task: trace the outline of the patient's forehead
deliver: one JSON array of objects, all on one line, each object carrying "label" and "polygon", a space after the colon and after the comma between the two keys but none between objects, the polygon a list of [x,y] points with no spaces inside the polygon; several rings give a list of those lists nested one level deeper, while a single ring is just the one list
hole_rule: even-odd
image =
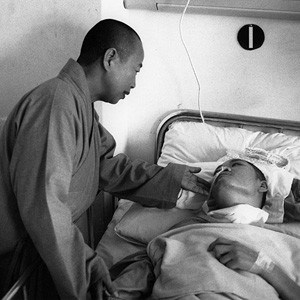
[{"label": "patient's forehead", "polygon": [[252,167],[253,165],[247,161],[242,159],[237,158],[233,158],[233,159],[228,160],[223,163],[222,165],[232,165],[236,163],[239,163],[243,165],[248,165]]}]

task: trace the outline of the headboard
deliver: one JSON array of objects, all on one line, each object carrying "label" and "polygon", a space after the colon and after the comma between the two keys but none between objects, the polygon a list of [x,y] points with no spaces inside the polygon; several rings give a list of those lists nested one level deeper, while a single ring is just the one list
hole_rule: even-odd
[{"label": "headboard", "polygon": [[[253,131],[261,131],[267,133],[277,133],[275,132],[283,133],[287,135],[300,136],[300,122],[296,121],[283,120],[271,118],[254,117],[231,114],[220,113],[204,111],[203,113],[204,121],[208,124],[221,127],[235,127],[242,128]],[[169,127],[173,122],[182,121],[202,122],[202,120],[199,111],[195,110],[178,110],[167,113],[158,126],[157,130],[155,152],[155,162],[157,162],[160,155],[164,140],[165,135]]]}]

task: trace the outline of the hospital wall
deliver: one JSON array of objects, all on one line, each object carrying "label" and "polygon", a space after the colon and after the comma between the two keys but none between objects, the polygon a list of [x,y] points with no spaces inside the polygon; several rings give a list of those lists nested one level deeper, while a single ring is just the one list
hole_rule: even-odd
[{"label": "hospital wall", "polygon": [[[87,30],[101,18],[115,18],[125,22],[134,27],[141,37],[144,45],[145,55],[144,65],[137,77],[137,87],[123,100],[116,105],[97,103],[96,108],[104,125],[112,132],[117,141],[117,152],[125,152],[133,158],[141,158],[152,162],[156,128],[164,113],[179,108],[198,109],[197,96],[197,83],[179,35],[179,26],[180,14],[124,9],[122,0],[72,0],[33,0],[29,1],[17,0],[0,0],[0,32],[1,36],[0,53],[1,66],[0,79],[0,117],[4,117],[24,93],[43,81],[56,75],[69,57],[77,58],[82,40]],[[201,106],[203,110],[300,121],[300,22],[296,21],[193,14],[186,14],[183,24],[183,34],[201,85]],[[248,23],[258,24],[265,32],[265,42],[261,48],[253,51],[247,51],[241,48],[236,39],[239,28]]]},{"label": "hospital wall", "polygon": [[32,0],[28,1],[20,0],[0,0],[0,35],[1,39],[0,48],[0,117],[5,117],[22,95],[44,81],[52,77],[56,76],[69,57],[77,58],[82,40],[88,29],[92,26],[100,19],[101,5],[101,1],[97,0],[64,0],[60,1],[54,0]]},{"label": "hospital wall", "polygon": [[[193,14],[185,14],[182,26],[183,35],[200,82],[201,91],[200,96],[202,110],[255,116],[294,120],[300,121],[300,21],[280,20]],[[151,160],[155,137],[155,128],[161,117],[165,112],[179,108],[187,108],[198,109],[197,98],[197,83],[185,51],[180,39],[179,28],[180,14],[156,12],[143,10],[127,10],[123,8],[122,1],[103,0],[102,5],[102,18],[117,18],[126,22],[136,29],[143,41],[145,53],[144,67],[137,78],[137,87],[117,108],[104,105],[103,110],[103,116],[114,132],[116,138],[125,145],[125,150],[133,157],[139,157]],[[265,42],[261,48],[251,51],[247,51],[240,47],[237,40],[237,32],[244,24],[257,24],[265,31]],[[120,131],[120,127],[127,127],[127,135]],[[110,117],[116,121],[111,122]]]}]

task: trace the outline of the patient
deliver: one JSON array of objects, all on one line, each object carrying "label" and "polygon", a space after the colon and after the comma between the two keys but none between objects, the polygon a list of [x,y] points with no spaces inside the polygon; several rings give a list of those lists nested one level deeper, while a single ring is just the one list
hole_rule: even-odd
[{"label": "patient", "polygon": [[261,209],[264,203],[265,195],[268,189],[266,180],[263,174],[255,165],[240,159],[232,159],[225,162],[216,168],[212,182],[208,202],[209,209],[212,210],[218,208],[223,209],[221,208],[229,207],[240,204],[248,204]]},{"label": "patient", "polygon": [[[206,196],[207,200],[204,204],[202,208],[205,213],[218,220],[209,219],[210,222],[225,222],[244,223],[248,224],[261,221],[266,222],[268,217],[268,213],[260,209],[265,205],[266,194],[268,190],[267,180],[261,170],[252,163],[242,159],[230,159],[216,167],[211,183],[208,182],[203,188],[206,192]],[[194,209],[202,203],[200,199],[201,195],[188,191],[183,191],[183,194],[177,202],[177,207],[183,209]]]},{"label": "patient", "polygon": [[[247,204],[257,208],[262,208],[264,204],[265,196],[268,189],[266,180],[262,172],[254,165],[246,161],[238,159],[232,159],[219,166],[215,171],[207,203],[210,212],[220,208],[219,213],[223,210],[241,204]],[[209,246],[208,251],[212,251],[217,259],[226,266],[234,270],[243,270],[258,274],[272,285],[277,291],[282,299],[299,299],[300,291],[300,287],[285,274],[280,267],[276,265],[268,258],[267,254],[253,250],[235,241],[222,238],[219,238]]]},{"label": "patient", "polygon": [[203,209],[211,216],[218,218],[224,218],[231,222],[240,223],[248,223],[261,221],[266,222],[268,214],[261,209],[264,205],[268,188],[266,179],[263,173],[253,164],[245,160],[239,159],[230,159],[217,167],[212,180],[207,202],[207,207]]},{"label": "patient", "polygon": [[[207,187],[208,198],[204,206],[206,213],[215,220],[211,222],[228,222],[250,224],[257,222],[266,222],[268,217],[268,213],[261,209],[264,205],[268,188],[267,180],[261,170],[252,163],[242,159],[229,159],[215,169],[213,180]],[[227,267],[234,270],[243,270],[258,274],[275,288],[282,299],[298,299],[300,294],[300,287],[284,273],[280,267],[272,262],[265,253],[255,251],[235,241],[222,238],[218,238],[209,246],[208,251],[211,251],[219,261]],[[112,267],[113,278],[120,288],[120,299],[140,299],[151,293],[150,288],[155,280],[153,272],[148,276],[143,275],[139,278],[147,288],[142,291],[138,291],[137,288],[130,286],[127,291],[127,281],[130,276],[131,269],[136,263],[144,271],[143,264],[149,271],[151,263],[145,252],[143,255],[139,254],[140,259],[134,258],[134,264],[130,265],[130,259],[126,259]],[[189,199],[185,199],[185,203],[190,204]],[[122,270],[122,265],[127,267]]]}]

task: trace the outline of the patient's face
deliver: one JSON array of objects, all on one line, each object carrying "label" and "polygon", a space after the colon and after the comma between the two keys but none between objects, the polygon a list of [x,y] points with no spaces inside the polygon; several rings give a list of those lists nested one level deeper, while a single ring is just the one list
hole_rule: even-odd
[{"label": "patient's face", "polygon": [[233,159],[228,161],[227,161],[218,167],[215,172],[210,192],[210,196],[207,203],[210,210],[225,208],[240,204],[248,204],[257,207],[261,207],[262,201],[262,195],[259,190],[261,183],[253,166],[249,163],[243,160],[237,159]]}]

